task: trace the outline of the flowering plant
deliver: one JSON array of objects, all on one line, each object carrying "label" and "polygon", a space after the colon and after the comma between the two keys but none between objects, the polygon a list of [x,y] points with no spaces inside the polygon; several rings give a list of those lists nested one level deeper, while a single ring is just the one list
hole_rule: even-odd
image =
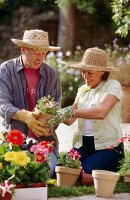
[{"label": "flowering plant", "polygon": [[[120,144],[124,145],[123,144],[124,142],[125,149],[124,153],[124,157],[120,162],[121,166],[120,167],[119,173],[122,175],[126,175],[124,174],[130,173],[130,136],[126,134],[125,135],[125,136],[121,138],[114,144],[109,147],[110,151],[112,149],[114,149],[114,147]],[[120,153],[122,154],[122,152],[117,152]]]},{"label": "flowering plant", "polygon": [[37,108],[39,109],[41,113],[47,113],[53,115],[55,115],[57,111],[60,107],[58,103],[54,101],[54,98],[49,95],[50,96],[45,97],[47,96],[45,96],[38,100],[37,104]]},{"label": "flowering plant", "polygon": [[53,129],[59,125],[60,123],[65,121],[66,119],[67,118],[72,117],[74,116],[74,112],[72,108],[72,106],[69,106],[64,108],[60,108],[60,105],[56,102],[53,100],[55,99],[50,96],[46,97],[47,96],[42,97],[42,98],[38,100],[36,108],[37,109],[44,115],[44,114],[48,114],[53,115],[52,119],[51,117],[47,119],[44,118],[44,120],[42,119],[43,123],[44,122],[46,121],[46,125],[51,129]]},{"label": "flowering plant", "polygon": [[79,152],[78,152],[73,149],[70,150],[70,151],[66,153],[67,152],[60,152],[58,160],[58,165],[71,168],[75,168],[76,169],[80,168],[81,164],[80,160],[80,156]]},{"label": "flowering plant", "polygon": [[[10,180],[11,183],[15,185],[22,183],[27,187],[31,186],[36,183],[46,183],[49,177],[49,172],[50,168],[49,167],[49,155],[53,150],[53,144],[46,141],[43,141],[31,147],[30,150],[22,150],[20,146],[24,144],[25,138],[23,133],[17,130],[11,130],[13,131],[8,132],[6,136],[6,140],[4,143],[1,139],[0,152],[0,182],[2,185],[5,181]],[[0,188],[1,190],[1,185]]]}]

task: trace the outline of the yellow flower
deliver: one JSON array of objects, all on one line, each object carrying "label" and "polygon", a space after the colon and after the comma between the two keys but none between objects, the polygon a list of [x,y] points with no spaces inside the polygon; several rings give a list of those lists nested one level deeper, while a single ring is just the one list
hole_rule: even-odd
[{"label": "yellow flower", "polygon": [[8,151],[10,152],[5,153],[4,157],[4,161],[5,160],[10,162],[13,161],[14,157],[16,153],[17,152],[12,151]]},{"label": "yellow flower", "polygon": [[25,152],[16,152],[14,156],[13,163],[16,165],[22,166],[26,166],[27,164],[30,160],[30,159]]},{"label": "yellow flower", "polygon": [[51,185],[55,185],[56,183],[56,179],[49,179],[47,182],[47,184]]},{"label": "yellow flower", "polygon": [[3,169],[3,163],[0,162],[0,170]]}]

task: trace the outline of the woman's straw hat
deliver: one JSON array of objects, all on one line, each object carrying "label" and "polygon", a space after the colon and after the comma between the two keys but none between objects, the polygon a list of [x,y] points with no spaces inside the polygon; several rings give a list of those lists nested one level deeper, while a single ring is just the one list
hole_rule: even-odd
[{"label": "woman's straw hat", "polygon": [[103,71],[119,71],[119,69],[111,67],[108,67],[108,60],[106,51],[103,50],[96,47],[92,48],[89,48],[86,50],[84,54],[81,62],[68,62],[67,65],[68,66],[72,67],[76,69],[84,70],[88,70]]},{"label": "woman's straw hat", "polygon": [[48,32],[44,32],[43,30],[34,29],[36,30],[25,30],[23,37],[23,40],[15,39],[11,39],[13,43],[14,42],[17,45],[21,47],[30,48],[41,50],[54,51],[58,50],[61,48],[59,47],[49,46]]}]

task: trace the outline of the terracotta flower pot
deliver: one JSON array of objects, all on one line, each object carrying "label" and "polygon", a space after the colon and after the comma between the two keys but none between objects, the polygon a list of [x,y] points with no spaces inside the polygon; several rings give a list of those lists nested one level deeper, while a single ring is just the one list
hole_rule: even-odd
[{"label": "terracotta flower pot", "polygon": [[92,175],[94,179],[94,184],[96,196],[101,197],[108,198],[112,197],[117,181],[118,181],[120,176],[119,173],[111,172],[112,171],[100,170],[93,170],[92,173]]},{"label": "terracotta flower pot", "polygon": [[56,174],[57,178],[57,186],[74,186],[76,182],[78,177],[79,177],[81,170],[82,169],[67,168],[69,167],[56,166],[55,169]]},{"label": "terracotta flower pot", "polygon": [[126,183],[130,183],[130,174],[125,174],[124,177],[124,182]]}]

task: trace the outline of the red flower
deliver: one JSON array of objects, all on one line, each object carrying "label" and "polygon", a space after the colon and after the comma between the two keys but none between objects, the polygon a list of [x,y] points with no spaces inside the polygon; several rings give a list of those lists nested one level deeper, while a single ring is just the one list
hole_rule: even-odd
[{"label": "red flower", "polygon": [[51,143],[47,141],[43,141],[39,143],[39,145],[45,147],[43,148],[48,148],[48,152],[51,153],[53,150],[53,146],[54,142],[51,142]]},{"label": "red flower", "polygon": [[7,140],[8,142],[13,144],[14,145],[18,145],[18,146],[23,144],[25,138],[23,133],[21,131],[17,130],[14,130],[10,131],[7,135]]},{"label": "red flower", "polygon": [[46,161],[45,155],[44,154],[40,152],[36,152],[35,154],[35,158],[36,162],[42,163]]}]

